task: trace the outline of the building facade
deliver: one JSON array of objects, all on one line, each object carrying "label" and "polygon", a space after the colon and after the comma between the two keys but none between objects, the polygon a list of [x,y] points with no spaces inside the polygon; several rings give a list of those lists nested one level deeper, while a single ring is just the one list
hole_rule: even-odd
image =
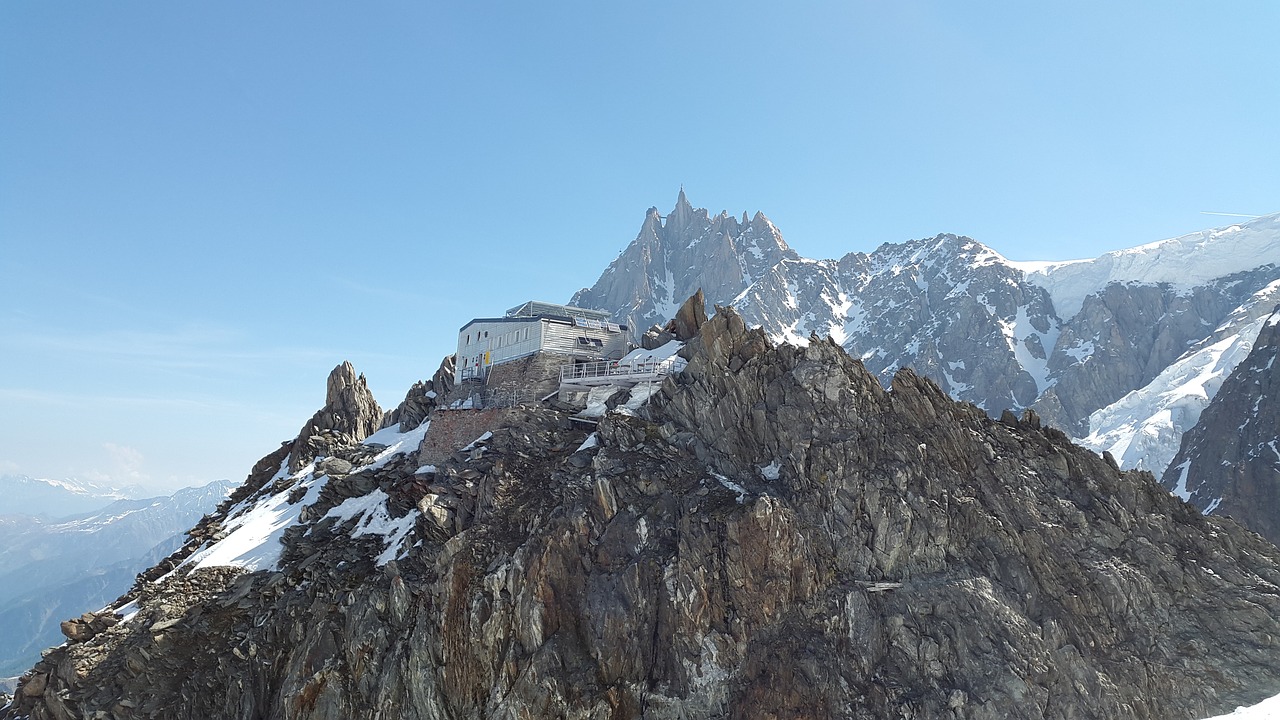
[{"label": "building facade", "polygon": [[548,352],[566,356],[566,362],[581,361],[616,360],[629,351],[629,334],[627,326],[611,322],[609,313],[577,307],[530,301],[509,310],[501,318],[477,318],[464,325],[459,331],[456,368],[456,382],[486,378],[491,367],[540,352]]}]

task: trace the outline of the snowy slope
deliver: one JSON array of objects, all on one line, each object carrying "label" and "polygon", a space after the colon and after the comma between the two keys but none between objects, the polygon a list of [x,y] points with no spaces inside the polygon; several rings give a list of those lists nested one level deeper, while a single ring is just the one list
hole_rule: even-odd
[{"label": "snowy slope", "polygon": [[[317,502],[330,477],[311,463],[290,475],[286,459],[266,487],[281,487],[278,491],[260,493],[245,499],[228,511],[222,525],[225,536],[200,548],[181,564],[189,572],[201,567],[232,566],[253,570],[276,569],[282,549],[281,539],[289,529],[301,524],[304,510]],[[349,498],[326,514],[341,523],[354,521],[351,536],[378,535],[384,538],[384,550],[378,559],[378,565],[384,565],[402,551],[401,542],[419,514],[417,509],[400,518],[391,518],[387,510],[385,493],[377,490],[357,498]],[[425,422],[415,429],[401,434],[395,425],[381,430],[365,439],[364,445],[383,447],[369,464],[351,470],[352,473],[379,469],[395,457],[416,452],[429,426]]]},{"label": "snowy slope", "polygon": [[1275,281],[1254,295],[1215,330],[1212,335],[1163,371],[1150,383],[1091,415],[1089,420],[1090,432],[1080,443],[1097,451],[1110,451],[1123,469],[1146,469],[1160,477],[1178,451],[1183,433],[1193,426],[1231,372],[1249,353],[1267,316],[1280,300],[1280,281]]},{"label": "snowy slope", "polygon": [[1104,254],[1096,259],[1049,263],[1042,262],[1010,263],[1025,272],[1027,280],[1048,290],[1058,316],[1066,320],[1080,310],[1084,298],[1113,282],[1169,283],[1181,287],[1190,287],[1206,283],[1216,278],[1268,264],[1280,265],[1280,212],[1226,227],[1208,230]]}]

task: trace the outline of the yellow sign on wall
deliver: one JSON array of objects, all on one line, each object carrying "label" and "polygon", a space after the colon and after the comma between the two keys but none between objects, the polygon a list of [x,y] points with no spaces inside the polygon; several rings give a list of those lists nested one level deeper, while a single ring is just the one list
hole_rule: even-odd
[{"label": "yellow sign on wall", "polygon": [[484,354],[484,363],[486,366],[490,364],[490,353],[491,352],[487,351]]}]

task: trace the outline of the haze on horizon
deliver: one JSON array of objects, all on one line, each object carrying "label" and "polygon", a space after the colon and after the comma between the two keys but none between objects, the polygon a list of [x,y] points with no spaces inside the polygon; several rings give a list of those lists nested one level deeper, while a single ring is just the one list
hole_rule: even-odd
[{"label": "haze on horizon", "polygon": [[129,2],[68,8],[22,0],[0,5],[0,270],[0,352],[6,371],[0,390],[0,472],[104,480],[164,489],[243,475],[322,405],[327,371],[346,358],[367,375],[380,404],[393,408],[413,381],[431,375],[464,321],[535,298],[562,302],[596,277],[636,234],[648,206],[669,210],[682,184],[695,207],[769,215],[799,254],[820,259],[947,231],[971,236],[1016,261],[1084,258],[1238,220],[1203,212],[1262,214],[1278,211],[1280,146],[1273,140],[1280,86],[1276,5],[1059,4],[827,3],[797,9],[758,3],[461,6],[223,3],[216,6],[163,6]]}]

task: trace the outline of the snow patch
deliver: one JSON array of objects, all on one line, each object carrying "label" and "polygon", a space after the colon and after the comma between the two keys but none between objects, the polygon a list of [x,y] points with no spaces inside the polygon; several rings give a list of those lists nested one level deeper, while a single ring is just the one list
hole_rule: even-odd
[{"label": "snow patch", "polygon": [[429,421],[422,423],[415,429],[402,433],[397,430],[398,426],[394,425],[378,431],[364,440],[363,445],[385,445],[385,449],[378,453],[370,463],[355,469],[351,472],[379,469],[384,466],[393,458],[397,456],[417,451],[430,425]]},{"label": "snow patch", "polygon": [[327,512],[323,519],[336,518],[339,524],[358,518],[351,532],[353,538],[371,535],[382,537],[385,547],[375,560],[376,566],[382,566],[393,560],[403,557],[405,551],[402,546],[413,528],[420,513],[416,508],[401,518],[392,518],[387,507],[388,495],[379,488],[363,496],[348,498]]},{"label": "snow patch", "polygon": [[724,487],[737,494],[737,503],[743,504],[748,493],[746,489],[740,485],[730,480],[726,477],[717,473],[712,472],[711,475]]},{"label": "snow patch", "polygon": [[121,616],[121,623],[126,623],[136,616],[139,610],[139,606],[136,600],[132,600],[116,608],[109,609],[113,614]]},{"label": "snow patch", "polygon": [[1280,694],[1266,699],[1252,706],[1241,706],[1231,713],[1212,717],[1204,720],[1275,720],[1280,717]]},{"label": "snow patch", "polygon": [[769,464],[764,466],[760,466],[758,469],[764,479],[773,481],[778,479],[780,475],[780,470],[781,466],[779,460],[775,459]]},{"label": "snow patch", "polygon": [[492,432],[487,431],[480,436],[463,448],[462,448],[460,452],[467,452],[473,449],[477,446],[487,441],[493,437]]},{"label": "snow patch", "polygon": [[[298,524],[302,508],[315,503],[329,478],[325,475],[315,477],[313,463],[292,476],[298,479],[298,485],[292,486],[277,493],[243,501],[230,511],[223,525],[225,537],[193,554],[179,566],[193,570],[206,567],[235,566],[251,571],[276,569],[282,549],[280,540],[289,528]],[[296,503],[290,503],[288,499],[298,486],[305,488],[305,495]]]}]

